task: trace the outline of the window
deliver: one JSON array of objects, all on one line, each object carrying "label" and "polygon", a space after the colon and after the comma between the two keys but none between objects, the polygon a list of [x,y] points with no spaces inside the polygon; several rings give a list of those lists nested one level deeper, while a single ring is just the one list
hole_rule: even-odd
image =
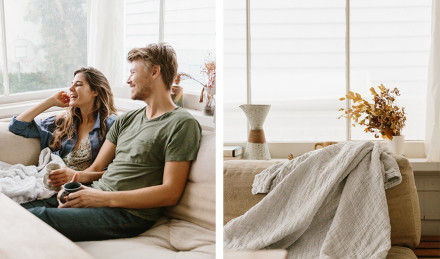
[{"label": "window", "polygon": [[80,67],[87,65],[87,25],[86,0],[72,1],[38,0],[3,0],[0,4],[4,4],[4,17],[1,13],[1,23],[4,24],[6,42],[0,41],[6,56],[2,58],[1,71],[0,93],[4,95],[40,90],[67,87],[73,77],[73,72]]},{"label": "window", "polygon": [[128,51],[135,47],[142,47],[146,45],[151,42],[157,42],[159,39],[159,26],[160,4],[160,0],[139,1],[137,0],[126,0],[125,5],[126,18],[125,23],[126,23],[125,46],[125,53],[128,53]]},{"label": "window", "polygon": [[[364,96],[369,96],[368,87],[383,84],[389,88],[397,87],[402,94],[397,100],[398,105],[404,107],[407,114],[406,125],[402,132],[407,140],[423,140],[425,136],[425,110],[429,52],[430,48],[431,16],[431,0],[395,1],[369,1],[351,0],[351,89],[356,92],[362,92]],[[365,134],[360,126],[352,129],[352,139],[363,139],[372,138],[372,134]]]},{"label": "window", "polygon": [[[214,54],[215,46],[215,0],[193,0],[189,1],[167,0],[163,2],[163,24],[160,24],[161,0],[149,0],[145,1],[131,0],[126,0],[126,35],[125,48],[126,52],[135,47],[140,47],[145,46],[149,43],[162,41],[161,37],[175,48],[177,55],[179,67],[179,72],[184,72],[203,80],[201,70],[201,66],[210,53]],[[202,86],[190,80],[186,80],[181,83],[185,92],[190,92],[199,94]],[[159,34],[163,30],[163,37]],[[126,67],[127,74],[129,69]]]},{"label": "window", "polygon": [[[266,139],[270,142],[297,142],[331,140],[340,141],[346,139],[346,120],[336,118],[340,115],[339,108],[345,107],[345,103],[337,100],[344,96],[347,88],[346,75],[346,23],[345,0],[326,1],[322,0],[273,0],[269,6],[266,1],[258,0],[250,1],[251,67],[246,67],[246,1],[225,0],[224,35],[225,68],[224,73],[224,142],[243,142],[246,138],[246,118],[238,106],[247,102],[246,77],[246,69],[251,70],[251,102],[255,104],[271,104],[272,106],[264,125]],[[369,96],[369,87],[383,84],[388,87],[398,87],[402,95],[397,100],[397,104],[404,107],[407,112],[407,124],[402,133],[410,140],[420,140],[424,138],[424,116],[425,108],[424,104],[430,36],[430,14],[431,4],[429,0],[389,1],[370,1],[350,0],[350,7],[350,85],[350,90]],[[373,134],[366,134],[361,127],[350,128],[353,139],[374,139]]]}]

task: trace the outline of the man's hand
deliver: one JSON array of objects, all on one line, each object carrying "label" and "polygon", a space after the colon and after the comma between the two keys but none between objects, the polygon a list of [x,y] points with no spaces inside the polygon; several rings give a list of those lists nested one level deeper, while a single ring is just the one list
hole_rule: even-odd
[{"label": "man's hand", "polygon": [[106,192],[85,186],[83,185],[81,190],[70,194],[65,197],[66,203],[59,203],[58,208],[84,208],[95,207],[93,208],[100,207],[107,207],[108,198],[106,200]]},{"label": "man's hand", "polygon": [[[62,189],[58,194],[57,197],[59,205],[58,208],[75,208],[98,207],[107,207],[108,200],[106,197],[106,192],[85,186],[83,185],[81,190],[73,193],[71,193],[63,198],[67,201],[64,203],[60,203],[60,197],[63,191]],[[77,181],[79,177],[79,173],[77,171],[72,178],[72,182]]]},{"label": "man's hand", "polygon": [[78,177],[79,175],[80,174],[72,169],[66,167],[64,168],[63,168],[52,171],[48,177],[48,183],[53,185],[54,186],[60,186],[72,180],[73,177],[75,173],[78,173]]}]

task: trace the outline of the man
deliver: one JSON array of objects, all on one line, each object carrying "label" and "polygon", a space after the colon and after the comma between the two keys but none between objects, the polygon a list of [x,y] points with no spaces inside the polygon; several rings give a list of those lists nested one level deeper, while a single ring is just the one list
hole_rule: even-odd
[{"label": "man", "polygon": [[[130,75],[127,82],[130,86],[132,99],[146,101],[146,107],[128,112],[117,119],[108,133],[105,141],[94,163],[87,170],[76,172],[67,168],[59,170],[50,176],[50,184],[59,185],[66,182],[66,178],[83,183],[92,183],[90,187],[84,186],[82,190],[68,195],[66,203],[58,205],[54,198],[28,203],[23,206],[73,241],[96,240],[136,236],[150,228],[161,215],[160,207],[177,205],[184,189],[192,160],[196,159],[201,137],[201,129],[199,124],[188,112],[174,104],[170,96],[170,89],[177,72],[177,64],[176,55],[172,47],[163,43],[149,45],[145,48],[136,48],[129,51],[127,59],[131,64]],[[107,171],[101,172],[108,165]]]}]

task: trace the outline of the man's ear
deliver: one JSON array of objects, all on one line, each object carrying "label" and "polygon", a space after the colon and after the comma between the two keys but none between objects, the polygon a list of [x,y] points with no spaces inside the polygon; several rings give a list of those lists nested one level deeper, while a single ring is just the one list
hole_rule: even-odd
[{"label": "man's ear", "polygon": [[152,70],[152,74],[153,78],[154,78],[158,77],[161,73],[160,66],[156,65],[153,65]]}]

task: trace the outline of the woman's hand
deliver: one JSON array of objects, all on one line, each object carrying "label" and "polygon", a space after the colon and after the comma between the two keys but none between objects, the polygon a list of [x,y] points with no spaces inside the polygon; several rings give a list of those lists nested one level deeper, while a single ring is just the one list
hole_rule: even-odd
[{"label": "woman's hand", "polygon": [[61,91],[56,93],[42,102],[35,106],[28,109],[19,115],[17,116],[17,120],[23,121],[26,122],[31,122],[34,118],[48,109],[54,106],[63,107],[69,107],[70,97],[66,91]]},{"label": "woman's hand", "polygon": [[72,169],[66,167],[64,168],[58,169],[51,172],[48,177],[48,183],[53,185],[54,186],[60,186],[72,180],[75,173],[78,173],[78,177],[79,175],[80,174]]},{"label": "woman's hand", "polygon": [[49,99],[52,103],[52,106],[64,107],[68,107],[69,106],[70,98],[69,94],[65,91],[60,91],[51,96]]}]

